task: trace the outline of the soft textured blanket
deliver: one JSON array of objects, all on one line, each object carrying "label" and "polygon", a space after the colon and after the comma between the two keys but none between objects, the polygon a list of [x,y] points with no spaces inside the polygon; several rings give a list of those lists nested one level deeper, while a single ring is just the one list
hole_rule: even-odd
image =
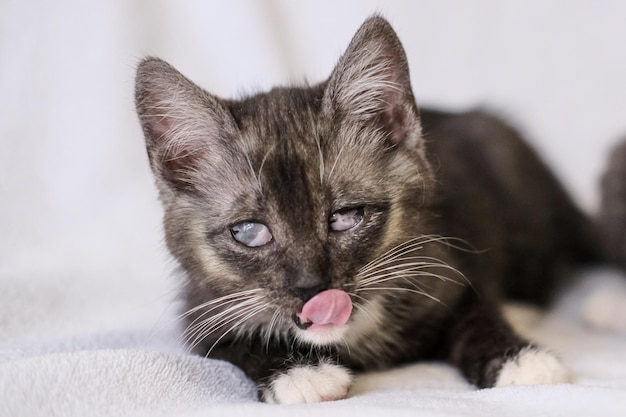
[{"label": "soft textured blanket", "polygon": [[[28,416],[247,416],[339,415],[372,416],[520,416],[539,415],[562,416],[626,416],[626,337],[619,330],[610,330],[605,327],[622,325],[614,316],[626,314],[620,300],[626,292],[626,279],[608,270],[585,273],[575,288],[545,315],[527,308],[511,308],[510,313],[516,326],[536,341],[557,351],[576,376],[573,384],[548,386],[523,386],[478,390],[467,384],[453,368],[441,363],[422,363],[359,377],[347,400],[308,406],[283,406],[258,403],[254,386],[238,369],[227,363],[189,355],[178,342],[180,328],[170,325],[176,308],[163,308],[167,303],[137,301],[132,319],[112,303],[97,328],[85,329],[80,322],[94,320],[88,313],[110,302],[109,295],[87,286],[60,294],[42,284],[39,303],[48,296],[48,319],[41,322],[37,314],[41,306],[27,304],[35,298],[37,277],[3,277],[0,298],[4,313],[0,325],[0,415],[9,417]],[[84,310],[85,298],[93,308]],[[596,321],[595,329],[588,325],[588,320]],[[33,293],[21,292],[28,286]]]}]

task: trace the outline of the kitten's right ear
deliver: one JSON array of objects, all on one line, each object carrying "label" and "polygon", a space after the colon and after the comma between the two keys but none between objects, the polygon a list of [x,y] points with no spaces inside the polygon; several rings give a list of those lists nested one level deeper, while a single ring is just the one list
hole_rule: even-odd
[{"label": "kitten's right ear", "polygon": [[143,130],[151,167],[157,179],[164,180],[168,186],[180,191],[193,190],[199,182],[199,174],[212,166],[217,167],[226,138],[236,131],[236,126],[229,112],[219,100],[196,85],[167,63],[157,58],[146,58],[138,65],[135,82],[135,100],[136,108]]},{"label": "kitten's right ear", "polygon": [[421,130],[416,103],[411,88],[407,58],[399,39],[390,24],[381,16],[373,16],[364,22],[353,38],[331,75],[326,88],[324,99],[325,106],[336,114],[340,114],[355,121],[372,124],[387,135],[387,139],[395,145],[413,148],[421,147]]}]

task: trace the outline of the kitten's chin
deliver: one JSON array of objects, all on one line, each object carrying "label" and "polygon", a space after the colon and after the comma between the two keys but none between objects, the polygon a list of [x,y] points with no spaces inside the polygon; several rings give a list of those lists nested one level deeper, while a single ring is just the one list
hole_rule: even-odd
[{"label": "kitten's chin", "polygon": [[297,329],[296,336],[300,341],[317,346],[326,346],[338,343],[344,339],[348,326],[344,324],[340,326],[334,325],[320,325],[314,324],[305,329],[307,330]]}]

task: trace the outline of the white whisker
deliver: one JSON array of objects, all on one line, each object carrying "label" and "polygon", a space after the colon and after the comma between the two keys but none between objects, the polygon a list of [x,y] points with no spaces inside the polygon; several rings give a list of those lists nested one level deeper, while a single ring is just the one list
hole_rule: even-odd
[{"label": "white whisker", "polygon": [[208,357],[217,344],[227,335],[243,323],[251,318],[257,314],[263,311],[267,308],[267,304],[259,306],[251,311],[240,320],[234,324],[216,340],[206,353],[206,357]]},{"label": "white whisker", "polygon": [[362,288],[358,291],[375,291],[373,290],[382,291],[391,291],[408,292],[417,294],[428,298],[439,303],[441,303],[440,299],[437,298],[423,291],[418,290],[409,288],[399,287],[369,287],[365,288]]},{"label": "white whisker", "polygon": [[[229,315],[238,310],[251,306],[256,305],[261,298],[257,296],[257,298],[246,300],[209,317],[199,321],[202,316],[208,314],[210,311],[205,312],[188,325],[187,329],[183,333],[183,337],[191,338],[198,332],[198,328],[200,328],[211,325],[217,326],[223,321],[229,319]],[[192,329],[196,329],[192,334]]]},{"label": "white whisker", "polygon": [[[218,304],[216,307],[209,309],[209,312],[227,303],[233,303],[244,300],[253,296],[261,292],[261,289],[253,289],[239,292],[220,297],[201,304],[189,309],[182,313],[168,320],[164,323],[152,330],[152,335],[156,334],[171,325],[181,321],[199,310]],[[203,313],[201,316],[206,314]]]},{"label": "white whisker", "polygon": [[264,333],[265,339],[265,347],[267,353],[269,351],[269,347],[273,335],[272,331],[278,320],[280,314],[279,310],[276,310],[273,314],[270,320],[269,324],[266,328]]},{"label": "white whisker", "polygon": [[422,253],[428,245],[441,244],[446,247],[461,250],[468,250],[452,242],[468,243],[460,239],[451,238],[434,235],[423,235],[403,242],[390,249],[362,267],[356,275],[356,281],[354,292],[371,291],[389,292],[394,291],[411,293],[426,297],[440,303],[440,299],[426,290],[434,288],[429,285],[427,279],[434,279],[459,285],[471,284],[467,278],[457,269],[446,262],[442,259],[432,256],[432,249],[422,256]]},{"label": "white whisker", "polygon": [[396,259],[396,254],[401,251],[406,251],[417,250],[421,243],[412,243],[420,238],[416,238],[398,245],[370,262],[360,269],[360,272],[365,272],[375,267],[384,261]]},{"label": "white whisker", "polygon": [[[409,264],[405,261],[421,261],[425,267],[439,267],[447,269],[468,282],[465,276],[455,268],[449,265],[442,260],[434,257],[426,256],[419,256],[414,254],[423,249],[426,244],[435,243],[443,243],[444,245],[463,250],[458,246],[453,245],[448,242],[457,239],[431,235],[426,235],[403,242],[373,260],[360,269],[357,275],[362,279],[366,279],[379,273],[386,270],[385,266],[392,264],[400,265]],[[393,265],[387,268],[400,268],[402,267]],[[415,262],[409,266],[416,267]],[[449,279],[451,282],[456,280]],[[458,239],[461,242],[465,241]]]},{"label": "white whisker", "polygon": [[[193,350],[194,348],[211,334],[221,328],[228,325],[234,321],[246,316],[249,312],[254,311],[259,308],[258,304],[254,304],[249,306],[244,307],[231,315],[221,319],[214,323],[209,319],[198,324],[196,330],[195,328],[188,339],[191,339],[191,335],[195,335],[195,337],[189,346],[189,351]],[[246,320],[240,320],[236,325],[238,326]],[[232,326],[228,331],[232,330]],[[222,336],[219,340],[221,340]]]},{"label": "white whisker", "polygon": [[260,293],[262,291],[259,289],[253,289],[251,290],[247,290],[235,293],[232,293],[225,296],[210,300],[206,302],[192,308],[183,313],[180,317],[183,318],[192,313],[199,310],[207,307],[214,304],[223,302],[226,300],[230,300],[241,296],[252,295]]},{"label": "white whisker", "polygon": [[444,263],[406,262],[408,263],[401,263],[383,268],[379,270],[371,272],[364,276],[359,275],[358,286],[366,285],[370,282],[375,281],[380,277],[384,277],[398,273],[405,273],[414,272],[416,276],[425,276],[434,277],[439,279],[445,281],[461,284],[459,281],[441,274],[435,274],[434,272],[424,271],[427,269],[435,269],[439,268],[451,271],[460,277],[465,278],[458,270]]}]

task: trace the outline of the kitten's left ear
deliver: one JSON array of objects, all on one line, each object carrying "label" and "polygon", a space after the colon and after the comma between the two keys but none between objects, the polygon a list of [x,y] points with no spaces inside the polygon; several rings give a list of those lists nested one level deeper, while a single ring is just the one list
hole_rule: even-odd
[{"label": "kitten's left ear", "polygon": [[356,33],[349,46],[332,73],[328,82],[324,97],[324,105],[326,109],[356,121],[375,124],[377,128],[381,128],[387,135],[388,140],[394,144],[412,148],[417,147],[421,140],[421,131],[417,108],[411,87],[407,60],[403,47],[391,26],[383,17],[375,16],[367,20]]},{"label": "kitten's left ear", "polygon": [[218,98],[209,94],[196,85],[167,63],[157,58],[148,58],[142,60],[137,69],[135,90],[136,108],[144,133],[150,164],[162,192],[175,191],[192,191],[207,181],[201,177],[208,172],[223,172],[224,161],[231,157],[230,148],[231,138],[236,135],[237,127],[228,110]]}]

